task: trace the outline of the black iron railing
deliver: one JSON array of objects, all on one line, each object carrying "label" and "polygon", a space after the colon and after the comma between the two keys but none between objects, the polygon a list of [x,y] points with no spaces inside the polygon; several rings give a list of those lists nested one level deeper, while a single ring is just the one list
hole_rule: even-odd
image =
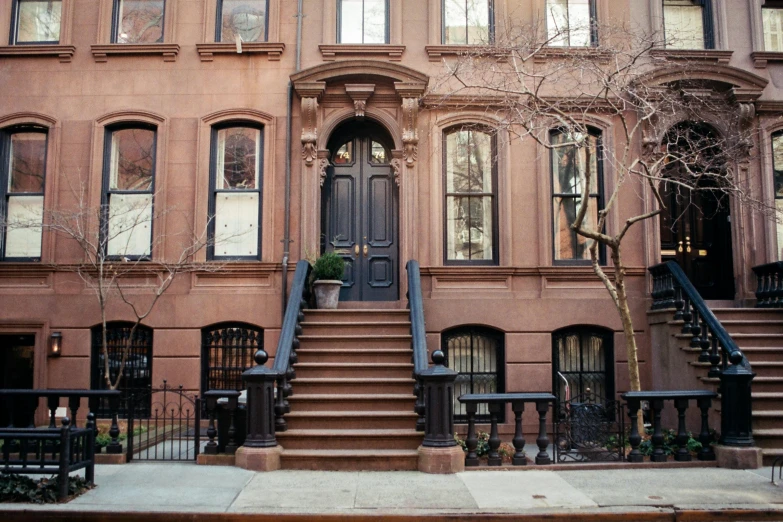
[{"label": "black iron railing", "polygon": [[415,381],[414,392],[416,399],[414,410],[418,415],[416,426],[417,431],[425,431],[425,400],[423,392],[424,387],[421,376],[422,372],[428,368],[428,353],[426,341],[426,335],[419,263],[415,260],[409,260],[406,267],[408,282],[408,307],[410,312],[412,356],[412,361],[414,365],[414,376]]},{"label": "black iron railing", "polygon": [[[211,390],[202,394],[209,420],[207,432],[208,441],[204,448],[204,454],[211,455],[222,453],[233,455],[245,439],[245,430],[240,429],[237,417],[239,391],[229,390]],[[228,419],[225,424],[222,419]],[[220,423],[216,423],[220,416]],[[220,399],[225,399],[224,404]],[[224,433],[226,437],[220,436]]]},{"label": "black iron railing", "polygon": [[779,261],[754,267],[752,269],[757,278],[757,288],[755,293],[757,300],[756,307],[761,308],[783,308],[783,262]]},{"label": "black iron railing", "polygon": [[751,424],[752,413],[751,396],[751,382],[754,376],[748,360],[704,301],[676,262],[670,261],[649,268],[653,281],[652,295],[653,301],[652,310],[674,309],[674,319],[683,321],[682,333],[691,336],[690,347],[700,350],[698,361],[710,363],[709,377],[720,377],[721,403],[721,444],[735,446],[753,446]]},{"label": "black iron railing", "polygon": [[476,452],[478,443],[475,425],[475,418],[479,404],[487,404],[490,415],[490,433],[488,443],[489,448],[488,457],[488,466],[499,466],[503,463],[498,451],[501,442],[498,432],[498,420],[500,413],[506,404],[510,403],[515,416],[515,433],[512,441],[515,451],[512,460],[512,465],[527,465],[527,458],[524,451],[525,441],[522,429],[522,415],[525,403],[534,403],[539,417],[539,432],[536,441],[539,451],[535,458],[535,463],[539,465],[547,465],[553,463],[547,451],[550,442],[547,433],[547,415],[551,404],[555,404],[556,398],[553,394],[545,393],[505,393],[501,394],[467,394],[460,396],[458,400],[466,406],[468,421],[468,430],[465,442],[467,450],[465,461],[465,466],[479,466],[479,460]]},{"label": "black iron railing", "polygon": [[631,451],[626,458],[630,462],[643,462],[643,456],[640,449],[642,438],[638,430],[637,420],[642,401],[648,401],[651,410],[653,422],[653,433],[651,437],[652,451],[650,462],[666,462],[668,457],[664,449],[664,437],[662,429],[661,415],[667,401],[672,401],[678,413],[678,427],[676,439],[677,451],[673,456],[676,461],[690,461],[691,457],[687,442],[690,437],[686,427],[686,411],[691,401],[695,401],[701,413],[701,427],[698,438],[702,448],[698,451],[697,458],[703,461],[710,461],[715,460],[715,454],[712,447],[712,436],[709,425],[709,410],[712,405],[712,400],[717,397],[717,393],[705,390],[687,390],[683,391],[666,391],[654,392],[650,391],[628,392],[621,396],[627,401],[627,407],[631,430],[628,440],[631,446]]},{"label": "black iron railing", "polygon": [[294,364],[298,361],[296,351],[299,347],[299,337],[302,332],[301,323],[304,319],[303,309],[307,307],[308,290],[307,283],[312,268],[309,262],[301,259],[296,265],[290,297],[286,308],[277,349],[272,370],[277,373],[277,394],[275,402],[275,431],[283,432],[287,430],[287,425],[284,415],[290,411],[288,399],[292,392],[291,382],[295,377]]}]

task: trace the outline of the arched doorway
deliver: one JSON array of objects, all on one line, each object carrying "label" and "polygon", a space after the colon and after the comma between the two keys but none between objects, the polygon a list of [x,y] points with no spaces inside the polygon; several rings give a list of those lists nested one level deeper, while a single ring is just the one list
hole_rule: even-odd
[{"label": "arched doorway", "polygon": [[717,132],[708,125],[684,122],[672,127],[667,134],[665,144],[671,158],[660,190],[666,207],[660,217],[661,256],[662,262],[673,260],[679,264],[704,299],[734,299],[735,293],[731,235],[731,219],[728,192],[721,187],[721,181],[725,174],[725,164],[721,155]]},{"label": "arched doorway", "polygon": [[344,258],[346,265],[340,297],[341,301],[392,301],[398,299],[398,196],[391,165],[393,141],[386,130],[376,122],[369,120],[362,121],[350,120],[334,130],[328,144],[330,166],[322,189],[321,251],[336,251]]}]

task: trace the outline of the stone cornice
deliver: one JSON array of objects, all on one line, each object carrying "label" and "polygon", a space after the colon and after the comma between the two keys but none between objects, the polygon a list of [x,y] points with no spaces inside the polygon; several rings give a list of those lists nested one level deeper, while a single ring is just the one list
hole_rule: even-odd
[{"label": "stone cornice", "polygon": [[281,42],[242,42],[239,52],[236,43],[204,43],[196,44],[196,48],[202,62],[213,61],[215,55],[261,54],[267,55],[269,61],[279,61],[285,48],[285,44]]},{"label": "stone cornice", "polygon": [[783,62],[783,52],[774,52],[756,51],[751,53],[751,58],[753,59],[755,68],[760,68],[762,69],[767,67],[768,63],[778,63]]},{"label": "stone cornice", "polygon": [[58,56],[61,63],[67,63],[71,61],[75,53],[75,46],[71,45],[47,44],[41,45],[14,45],[0,46],[0,58],[24,57],[31,58],[40,58]]},{"label": "stone cornice", "polygon": [[402,45],[378,44],[321,44],[319,49],[325,61],[332,61],[336,60],[338,56],[382,56],[387,58],[392,61],[400,61],[404,52],[406,47]]},{"label": "stone cornice", "polygon": [[509,54],[507,50],[484,45],[429,45],[424,47],[428,55],[429,61],[438,62],[444,57],[463,56],[494,56],[503,57]]},{"label": "stone cornice", "polygon": [[95,61],[100,63],[108,61],[108,56],[148,55],[157,55],[162,56],[164,61],[169,62],[176,61],[180,48],[179,44],[169,43],[153,43],[151,44],[95,44],[91,46],[91,51]]},{"label": "stone cornice", "polygon": [[650,55],[656,58],[661,58],[672,61],[688,61],[713,62],[723,64],[728,64],[733,54],[732,50],[717,50],[707,49],[699,50],[663,49],[655,49],[650,51]]}]

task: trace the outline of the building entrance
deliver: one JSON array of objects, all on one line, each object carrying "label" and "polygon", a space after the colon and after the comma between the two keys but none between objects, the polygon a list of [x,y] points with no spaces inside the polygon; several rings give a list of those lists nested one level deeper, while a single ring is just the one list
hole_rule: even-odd
[{"label": "building entrance", "polygon": [[[34,389],[34,347],[35,339],[33,335],[0,335],[0,389]],[[19,408],[23,411],[13,413],[14,419],[10,418],[11,413],[4,402],[0,400],[0,426],[7,426],[11,424],[17,427],[25,427],[32,424],[32,419],[22,417],[29,408]]]}]

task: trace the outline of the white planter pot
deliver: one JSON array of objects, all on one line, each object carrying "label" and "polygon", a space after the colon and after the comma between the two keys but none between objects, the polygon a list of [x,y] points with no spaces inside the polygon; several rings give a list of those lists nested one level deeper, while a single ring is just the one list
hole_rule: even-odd
[{"label": "white planter pot", "polygon": [[317,307],[319,309],[338,309],[339,293],[342,286],[342,281],[338,280],[318,280],[313,282],[313,289],[315,294]]}]

